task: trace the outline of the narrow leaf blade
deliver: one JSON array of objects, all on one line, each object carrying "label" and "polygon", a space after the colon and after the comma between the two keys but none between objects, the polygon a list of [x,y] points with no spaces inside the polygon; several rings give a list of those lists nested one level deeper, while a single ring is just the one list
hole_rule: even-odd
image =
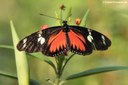
[{"label": "narrow leaf blade", "polygon": [[0,45],[0,48],[12,49],[13,49],[13,46],[9,45]]},{"label": "narrow leaf blade", "polygon": [[16,32],[12,21],[10,21],[11,30],[12,34],[13,43],[15,56],[16,61],[15,59],[16,63],[17,73],[18,77],[19,85],[29,85],[29,73],[28,64],[26,56],[27,55],[23,52],[19,52],[16,47],[17,43],[18,43],[19,39]]},{"label": "narrow leaf blade", "polygon": [[89,11],[89,9],[88,9],[85,14],[81,22],[80,26],[86,26],[86,22]]},{"label": "narrow leaf blade", "polygon": [[85,71],[71,75],[66,78],[66,80],[70,80],[79,78],[88,76],[96,74],[108,72],[112,71],[123,70],[128,69],[128,67],[124,66],[112,66],[110,67],[104,67],[96,68]]},{"label": "narrow leaf blade", "polygon": [[6,72],[0,71],[0,75],[5,76],[10,78],[17,79],[17,76]]},{"label": "narrow leaf blade", "polygon": [[48,58],[47,57],[37,56],[34,54],[28,54],[29,56],[37,58],[41,60],[42,60],[48,64],[54,69],[55,73],[57,73],[56,68],[56,67],[52,61]]},{"label": "narrow leaf blade", "polygon": [[[44,61],[53,67],[55,67],[55,66],[51,60],[46,57],[38,56],[37,56],[33,54],[27,54],[27,55],[38,58],[39,59]],[[7,45],[0,45],[0,48],[11,49],[13,50],[14,49],[13,46]]]},{"label": "narrow leaf blade", "polygon": [[[0,75],[3,76],[8,77],[14,79],[18,79],[16,75],[6,72],[0,71]],[[30,79],[30,83],[29,81],[30,85],[40,85],[38,82],[32,79]]]}]

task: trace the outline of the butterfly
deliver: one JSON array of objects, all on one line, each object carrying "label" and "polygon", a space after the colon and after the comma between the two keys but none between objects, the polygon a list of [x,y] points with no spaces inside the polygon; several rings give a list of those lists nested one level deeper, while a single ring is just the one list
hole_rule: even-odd
[{"label": "butterfly", "polygon": [[111,45],[111,41],[104,35],[98,32],[88,28],[80,26],[70,25],[67,24],[67,21],[63,21],[63,25],[62,26],[58,26],[50,27],[46,29],[41,30],[31,34],[32,35],[27,36],[20,41],[19,42],[17,46],[17,49],[20,51],[25,51],[29,53],[37,52],[41,52],[46,55],[49,56],[54,57],[52,56],[67,55],[67,52],[70,51],[76,54],[83,55],[87,55],[92,53],[94,49],[95,50],[107,50]]}]

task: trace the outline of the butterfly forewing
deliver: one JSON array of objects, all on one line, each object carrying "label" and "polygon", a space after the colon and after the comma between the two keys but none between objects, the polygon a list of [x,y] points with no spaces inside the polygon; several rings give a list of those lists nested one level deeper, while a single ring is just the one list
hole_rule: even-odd
[{"label": "butterfly forewing", "polygon": [[28,36],[23,39],[19,42],[17,46],[18,50],[23,51],[30,52],[28,53],[35,52],[43,51],[43,53],[45,53],[47,49],[45,48],[48,48],[47,43],[50,36],[51,35],[55,32],[61,29],[58,29],[61,27],[52,27],[44,30],[41,30],[31,34],[31,35]]},{"label": "butterfly forewing", "polygon": [[90,49],[99,50],[104,50],[109,49],[107,48],[111,45],[111,41],[104,35],[98,32],[88,28],[77,26],[69,26],[74,30],[75,30],[84,36],[85,39],[87,43],[88,48],[89,47],[93,47]]},{"label": "butterfly forewing", "polygon": [[104,50],[108,49],[109,46],[111,46],[111,41],[104,35],[100,33],[93,30],[91,31],[91,35],[93,38],[92,43],[94,43],[94,50]]},{"label": "butterfly forewing", "polygon": [[37,52],[42,50],[42,48],[44,45],[47,39],[46,40],[46,36],[45,38],[42,34],[41,36],[41,31],[37,31],[39,32],[36,32],[26,37],[22,40],[19,42],[17,46],[18,50],[22,51],[31,52],[29,53],[33,52]]}]

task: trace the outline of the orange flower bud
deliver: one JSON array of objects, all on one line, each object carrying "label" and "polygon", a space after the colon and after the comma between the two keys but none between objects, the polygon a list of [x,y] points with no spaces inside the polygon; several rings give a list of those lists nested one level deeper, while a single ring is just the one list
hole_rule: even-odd
[{"label": "orange flower bud", "polygon": [[42,30],[49,28],[48,27],[48,25],[44,25],[39,28]]},{"label": "orange flower bud", "polygon": [[80,17],[79,19],[78,17],[76,20],[75,18],[75,23],[76,25],[80,25],[81,21]]}]

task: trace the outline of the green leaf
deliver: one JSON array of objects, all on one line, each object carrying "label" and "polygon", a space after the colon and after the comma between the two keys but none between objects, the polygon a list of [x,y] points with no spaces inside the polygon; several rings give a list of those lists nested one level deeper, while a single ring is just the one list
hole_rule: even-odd
[{"label": "green leaf", "polygon": [[89,9],[88,9],[85,14],[83,18],[82,19],[80,26],[86,26],[86,22],[88,13],[89,13]]},{"label": "green leaf", "polygon": [[124,66],[112,66],[110,67],[104,67],[96,68],[85,71],[71,75],[66,78],[66,80],[70,80],[74,79],[88,76],[96,74],[108,72],[112,71],[121,70],[128,69],[128,67]]},{"label": "green leaf", "polygon": [[30,56],[35,57],[41,60],[42,60],[48,64],[54,69],[55,73],[57,73],[57,72],[56,68],[54,64],[49,58],[40,56],[36,56],[35,54],[27,54]]},{"label": "green leaf", "polygon": [[30,79],[30,85],[40,85],[37,81]]},{"label": "green leaf", "polygon": [[12,21],[10,21],[11,30],[12,34],[13,43],[15,56],[16,65],[18,78],[19,84],[20,85],[29,85],[29,72],[27,58],[25,53],[23,52],[19,52],[16,47],[18,42],[19,42],[19,39],[16,32]]},{"label": "green leaf", "polygon": [[5,76],[10,78],[17,79],[17,76],[15,75],[13,75],[9,73],[0,71],[0,75]]},{"label": "green leaf", "polygon": [[[0,75],[14,79],[18,79],[16,75],[5,72],[0,71]],[[30,85],[40,85],[38,82],[32,79],[30,79],[30,83],[29,81]]]},{"label": "green leaf", "polygon": [[[40,56],[35,56],[37,55],[27,53],[27,55],[32,56],[30,57],[35,57],[41,60],[42,60],[48,64],[52,67],[54,67],[52,68],[56,71],[54,72],[57,73],[56,68],[54,64],[49,58]],[[0,45],[0,48],[13,49],[13,46],[5,45]]]},{"label": "green leaf", "polygon": [[13,46],[7,45],[0,45],[0,48],[12,49],[13,49]]}]

